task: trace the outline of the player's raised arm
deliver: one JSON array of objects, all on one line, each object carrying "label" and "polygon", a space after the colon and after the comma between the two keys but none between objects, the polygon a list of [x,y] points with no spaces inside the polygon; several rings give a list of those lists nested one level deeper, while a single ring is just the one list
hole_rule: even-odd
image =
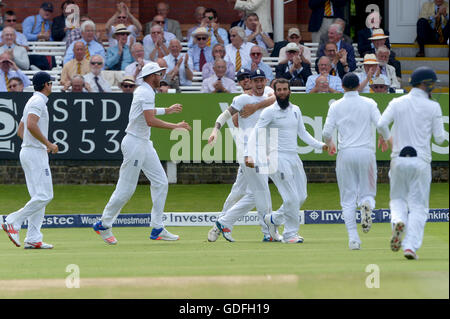
[{"label": "player's raised arm", "polygon": [[223,126],[232,116],[238,112],[238,111],[231,106],[225,110],[225,111],[220,114],[216,120],[214,128],[208,140],[208,144],[212,144],[216,141],[218,132]]},{"label": "player's raised arm", "polygon": [[[184,121],[177,123],[172,123],[161,120],[156,117],[157,113],[155,110],[145,110],[143,111],[144,117],[148,126],[153,127],[167,129],[184,129],[191,130],[191,128],[189,124]],[[171,113],[167,113],[165,114],[169,114]]]}]

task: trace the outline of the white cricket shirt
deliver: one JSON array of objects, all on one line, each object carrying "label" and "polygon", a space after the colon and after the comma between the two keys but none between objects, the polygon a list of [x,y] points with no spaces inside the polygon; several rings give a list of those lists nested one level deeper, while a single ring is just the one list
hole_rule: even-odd
[{"label": "white cricket shirt", "polygon": [[155,108],[155,93],[153,89],[150,85],[145,82],[134,91],[129,114],[129,122],[125,132],[136,137],[148,140],[151,134],[151,128],[148,126],[143,113],[146,110],[150,110]]},{"label": "white cricket shirt", "polygon": [[417,152],[417,156],[430,163],[432,158],[431,151],[431,137],[434,136],[436,143],[441,144],[445,139],[445,133],[443,123],[441,106],[438,103],[430,99],[425,91],[414,87],[408,94],[394,99],[389,103],[377,125],[385,140],[389,138],[389,124],[394,122],[391,131],[393,139],[393,148],[391,158],[397,157],[402,149],[406,146],[411,146],[415,148]]},{"label": "white cricket shirt", "polygon": [[[261,114],[255,126],[254,132],[251,137],[251,143],[254,143],[255,135],[258,130],[262,128],[271,129],[276,129],[277,139],[276,141],[270,140],[269,149],[269,154],[275,151],[281,153],[288,153],[297,154],[298,147],[297,140],[297,136],[307,144],[320,150],[325,144],[315,139],[306,131],[302,117],[302,114],[299,107],[291,103],[284,111],[276,101],[274,104],[264,109]],[[258,140],[258,145],[260,145],[260,141]],[[273,133],[269,130],[270,135]]]},{"label": "white cricket shirt", "polygon": [[28,115],[33,114],[39,117],[37,124],[42,134],[48,139],[49,116],[47,106],[48,97],[40,92],[34,92],[33,96],[29,99],[25,106],[22,119],[21,120],[24,124],[24,128],[23,141],[21,147],[31,147],[43,149],[47,150],[47,147],[43,144],[30,133],[27,126]]},{"label": "white cricket shirt", "polygon": [[337,128],[338,134],[338,150],[342,150],[350,148],[363,148],[376,151],[376,125],[381,116],[380,112],[377,107],[377,103],[372,99],[366,97],[360,96],[358,92],[354,91],[345,92],[342,98],[332,103],[328,112],[323,131],[323,136],[325,140],[331,138],[335,128]]}]

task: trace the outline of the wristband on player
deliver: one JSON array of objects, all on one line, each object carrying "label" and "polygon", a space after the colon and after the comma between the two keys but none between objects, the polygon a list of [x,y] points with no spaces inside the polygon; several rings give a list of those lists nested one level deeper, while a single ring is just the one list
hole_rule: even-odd
[{"label": "wristband on player", "polygon": [[162,115],[166,114],[166,109],[164,108],[155,108],[156,112],[156,115]]},{"label": "wristband on player", "polygon": [[231,118],[232,116],[228,109],[226,110],[220,114],[216,121],[216,123],[219,123],[221,128],[224,124],[225,124],[227,120]]}]

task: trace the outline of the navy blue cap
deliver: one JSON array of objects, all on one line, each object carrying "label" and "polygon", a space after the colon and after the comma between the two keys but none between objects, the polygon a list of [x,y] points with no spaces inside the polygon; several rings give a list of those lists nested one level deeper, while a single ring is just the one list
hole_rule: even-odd
[{"label": "navy blue cap", "polygon": [[245,76],[250,76],[251,72],[250,70],[243,68],[241,68],[237,73],[237,75],[236,76],[238,81],[242,80],[242,77]]},{"label": "navy blue cap", "polygon": [[52,81],[56,80],[48,74],[49,73],[43,71],[39,71],[34,75],[32,80],[33,86],[41,86],[46,83]]},{"label": "navy blue cap", "polygon": [[40,8],[44,9],[46,11],[53,12],[54,8],[53,9],[53,4],[49,2],[45,2],[41,4]]},{"label": "navy blue cap", "polygon": [[253,73],[250,74],[250,78],[253,79],[261,77],[265,78],[266,77],[264,71],[261,70],[261,69],[257,69],[251,72]]},{"label": "navy blue cap", "polygon": [[406,146],[400,151],[399,156],[402,157],[417,157],[417,151],[411,146]]},{"label": "navy blue cap", "polygon": [[351,72],[350,72],[346,74],[345,75],[342,80],[342,86],[349,89],[353,89],[358,87],[359,85],[359,79],[357,75]]}]

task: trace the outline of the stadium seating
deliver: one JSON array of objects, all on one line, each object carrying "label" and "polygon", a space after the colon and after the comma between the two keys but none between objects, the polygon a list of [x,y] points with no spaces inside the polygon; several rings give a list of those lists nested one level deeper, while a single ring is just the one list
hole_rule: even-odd
[{"label": "stadium seating", "polygon": [[[53,88],[54,92],[58,92],[63,88],[59,83],[63,60],[66,48],[65,42],[54,42],[29,42],[30,51],[29,54],[47,55],[55,56],[56,63],[57,65],[50,71],[51,75],[55,77],[55,82]],[[202,81],[203,80],[201,72],[194,72],[194,77],[192,82],[192,86],[181,86],[180,89],[182,93],[200,93]],[[316,74],[315,67],[315,63],[318,47],[318,43],[305,43],[304,45],[310,48],[311,52],[311,70],[313,74]],[[123,71],[107,71],[119,73],[114,76],[109,76],[108,79],[112,86],[113,92],[120,92],[117,81],[119,79],[123,76]],[[275,67],[278,63],[278,58],[268,57],[263,57],[263,62],[267,64],[271,67],[273,72],[275,72]],[[305,92],[305,87],[293,87],[291,91],[299,93]],[[23,72],[31,79],[38,70],[30,70]],[[182,54],[186,53],[188,49],[187,42],[185,41],[181,43],[182,45]],[[360,57],[356,57],[357,65],[360,66],[363,59]],[[32,92],[34,88],[28,87],[24,91]],[[102,42],[106,50],[108,47],[108,42]],[[354,43],[355,52],[357,52],[356,43]],[[238,91],[241,91],[240,87],[237,85]]]}]

